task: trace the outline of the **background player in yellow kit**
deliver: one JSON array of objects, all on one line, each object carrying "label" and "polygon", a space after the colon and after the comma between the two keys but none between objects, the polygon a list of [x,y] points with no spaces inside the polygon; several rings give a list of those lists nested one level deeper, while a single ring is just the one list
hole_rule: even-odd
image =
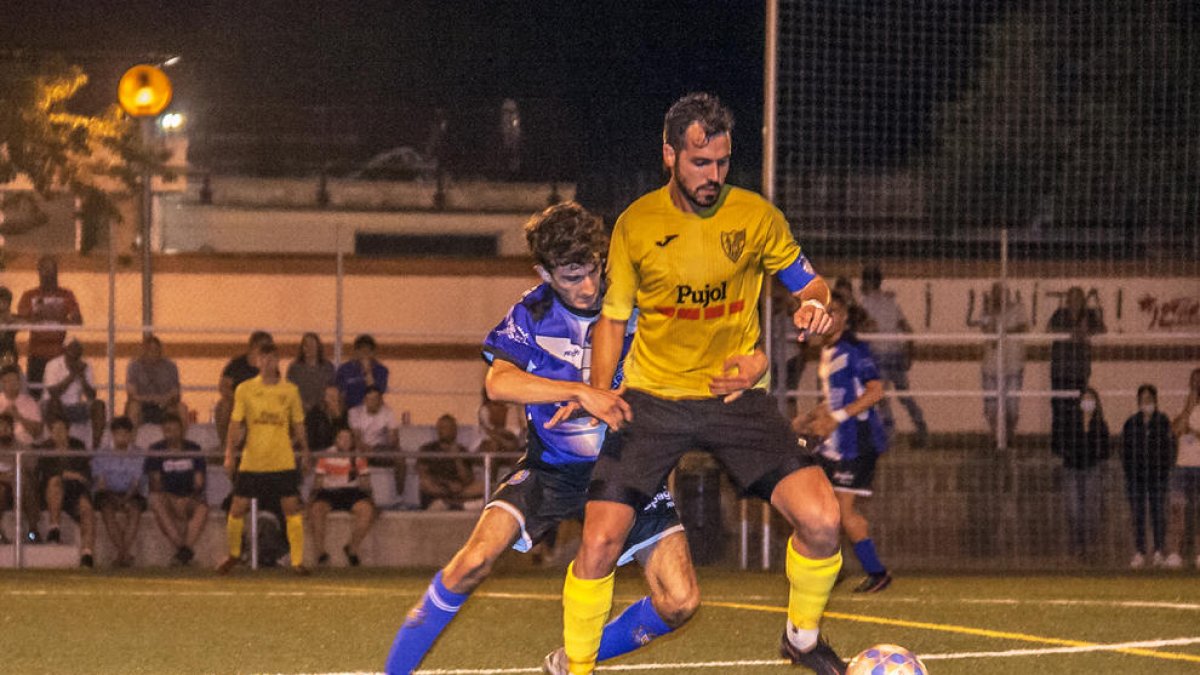
[{"label": "background player in yellow kit", "polygon": [[235,451],[244,438],[245,442],[234,483],[234,491],[227,522],[229,556],[217,568],[218,573],[227,574],[240,560],[245,518],[252,498],[279,498],[284,515],[292,569],[299,574],[309,574],[303,563],[304,532],[299,488],[301,477],[297,469],[293,442],[300,448],[305,466],[310,465],[301,400],[297,386],[281,378],[279,370],[279,359],[274,343],[261,346],[258,353],[259,375],[240,384],[235,391],[234,404],[225,449],[224,467],[233,474]]}]

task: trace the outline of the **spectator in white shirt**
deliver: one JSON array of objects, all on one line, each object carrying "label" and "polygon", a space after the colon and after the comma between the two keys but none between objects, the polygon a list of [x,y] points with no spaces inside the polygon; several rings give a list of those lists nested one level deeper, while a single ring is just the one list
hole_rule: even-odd
[{"label": "spectator in white shirt", "polygon": [[[1017,426],[1019,410],[1019,399],[1015,394],[1023,388],[1023,374],[1026,358],[1026,343],[1021,340],[1005,340],[1002,351],[998,347],[998,340],[989,340],[984,343],[983,358],[981,362],[981,381],[985,396],[983,406],[992,436],[996,435],[998,420],[998,391],[1002,376],[1005,393],[1005,414],[1006,438],[1012,439]],[[998,335],[1001,324],[1006,334],[1026,333],[1029,329],[1029,321],[1027,313],[1019,298],[1007,298],[1004,285],[997,281],[983,299],[982,314],[978,320],[974,320],[971,315],[974,303],[974,291],[972,291],[967,323],[969,327],[979,327],[985,335]]]},{"label": "spectator in white shirt", "polygon": [[15,365],[0,367],[0,413],[8,413],[13,417],[14,423],[13,435],[17,446],[27,448],[42,437],[44,426],[40,408],[35,400],[23,390],[22,376],[19,367]]},{"label": "spectator in white shirt", "polygon": [[72,425],[88,423],[91,428],[91,447],[98,447],[105,429],[106,416],[105,403],[98,398],[94,382],[93,368],[83,358],[83,347],[77,338],[70,338],[65,345],[63,354],[52,359],[47,363],[43,377],[44,397],[48,415],[52,417],[62,417]]},{"label": "spectator in white shirt", "polygon": [[[357,450],[364,452],[395,452],[399,450],[399,432],[396,417],[390,406],[383,402],[382,392],[376,387],[372,386],[367,388],[362,404],[349,409],[347,416],[347,421],[354,434]],[[401,490],[405,483],[407,464],[403,459],[395,460],[373,457],[368,459],[368,464],[373,467],[386,468],[394,471],[397,488]]]}]

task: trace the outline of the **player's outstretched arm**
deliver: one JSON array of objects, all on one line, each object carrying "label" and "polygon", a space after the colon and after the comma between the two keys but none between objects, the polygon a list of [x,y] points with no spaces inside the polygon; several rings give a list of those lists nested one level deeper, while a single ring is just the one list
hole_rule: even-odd
[{"label": "player's outstretched arm", "polygon": [[801,289],[793,294],[800,302],[800,307],[793,316],[794,323],[801,332],[801,339],[806,335],[826,335],[832,327],[832,321],[829,316],[826,307],[830,300],[831,296],[828,285],[821,276],[816,276]]},{"label": "player's outstretched arm", "polygon": [[[490,398],[518,404],[532,404],[562,402],[575,403],[589,414],[611,426],[617,427],[630,416],[628,405],[615,391],[596,389],[583,382],[554,380],[531,374],[506,361],[496,359],[485,376],[485,387]],[[555,421],[561,421],[556,415]]]}]

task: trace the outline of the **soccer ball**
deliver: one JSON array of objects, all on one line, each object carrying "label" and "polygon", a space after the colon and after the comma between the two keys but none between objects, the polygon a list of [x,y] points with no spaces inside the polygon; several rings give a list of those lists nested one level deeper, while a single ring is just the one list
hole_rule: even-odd
[{"label": "soccer ball", "polygon": [[927,675],[928,671],[922,662],[910,651],[906,648],[890,644],[880,644],[868,648],[853,658],[846,671],[847,675]]}]

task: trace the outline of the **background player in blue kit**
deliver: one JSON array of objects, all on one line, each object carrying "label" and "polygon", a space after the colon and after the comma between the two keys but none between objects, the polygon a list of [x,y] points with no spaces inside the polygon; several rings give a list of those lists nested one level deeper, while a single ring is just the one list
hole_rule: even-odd
[{"label": "background player in blue kit", "polygon": [[[582,517],[593,464],[607,436],[607,426],[628,416],[627,404],[614,391],[589,387],[592,328],[603,302],[603,260],[608,244],[602,221],[576,204],[567,202],[547,209],[525,224],[526,238],[543,282],[518,301],[484,341],[483,356],[490,365],[485,382],[489,398],[524,404],[530,433],[527,453],[496,490],[468,541],[434,579],[397,634],[386,664],[387,673],[411,673],[475,588],[487,577],[495,560],[510,547],[526,552],[563,520]],[[651,594],[634,603],[605,627],[600,652],[601,660],[627,653],[681,625],[697,608],[699,596],[688,548],[671,497],[664,487],[639,515],[620,559],[623,564],[635,559],[643,565]],[[766,358],[758,351],[758,371],[715,380],[713,393],[730,395],[749,387],[766,371]],[[547,673],[566,673],[565,657],[561,649],[547,656],[543,666]],[[590,416],[574,417],[559,413],[564,402],[583,408]],[[619,369],[612,385],[620,384]],[[626,335],[626,351],[632,336]]]},{"label": "background player in blue kit", "polygon": [[869,497],[877,458],[887,447],[886,431],[876,406],[883,399],[884,391],[880,373],[868,347],[854,335],[854,326],[847,324],[851,302],[840,293],[834,293],[828,307],[833,323],[832,332],[824,340],[818,372],[824,400],[799,426],[798,431],[825,438],[818,449],[819,460],[831,482],[841,510],[842,527],[867,575],[854,592],[879,592],[891,584],[891,576],[879,559],[873,542],[869,535],[869,522],[856,506],[857,496]]}]

